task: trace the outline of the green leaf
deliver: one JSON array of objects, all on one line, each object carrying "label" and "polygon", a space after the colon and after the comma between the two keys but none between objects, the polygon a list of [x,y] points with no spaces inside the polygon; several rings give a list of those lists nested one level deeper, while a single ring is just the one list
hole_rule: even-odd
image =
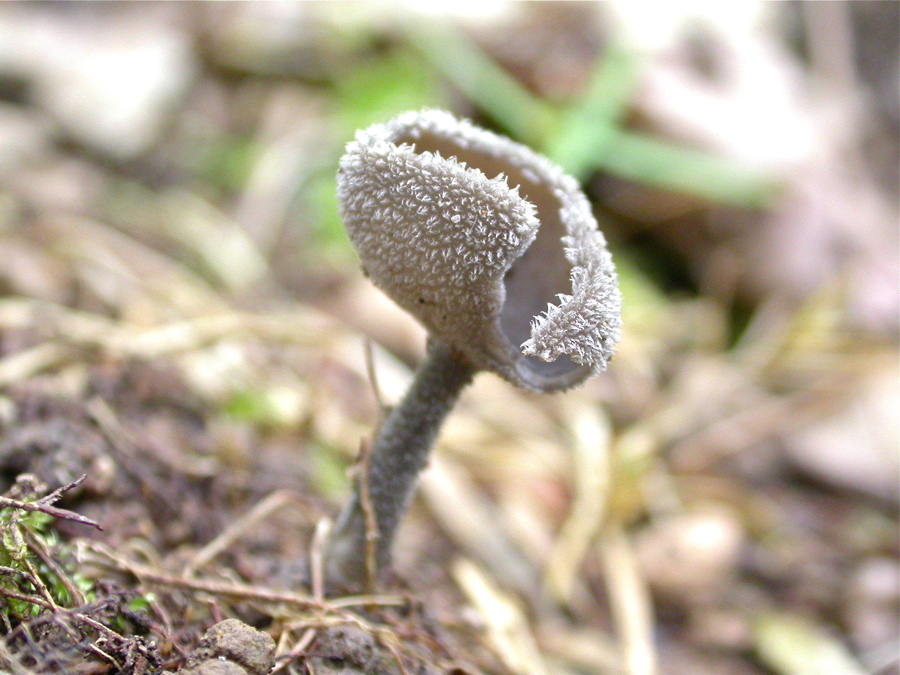
[{"label": "green leaf", "polygon": [[610,134],[603,147],[594,154],[594,167],[631,180],[691,194],[716,202],[754,208],[764,208],[777,196],[779,181],[742,166],[731,160],[690,148],[680,147],[644,134],[620,131]]},{"label": "green leaf", "polygon": [[352,138],[355,131],[377,122],[383,122],[402,112],[423,107],[445,107],[448,102],[433,70],[409,49],[396,49],[386,53],[379,58],[367,58],[334,81],[339,107],[337,114],[340,126],[339,138]]},{"label": "green leaf", "polygon": [[522,142],[540,148],[543,144],[549,131],[557,121],[557,112],[531,93],[513,77],[507,73],[462,32],[446,24],[437,29],[419,25],[412,28],[406,36],[431,65],[470,98],[478,107],[489,115],[513,137]]},{"label": "green leaf", "polygon": [[643,56],[614,40],[598,61],[588,87],[578,102],[563,110],[553,107],[530,92],[498,65],[461,31],[443,25],[439,31],[418,27],[410,30],[407,37],[432,65],[514,138],[543,152],[580,180],[599,170],[636,182],[694,195],[715,202],[760,209],[768,205],[777,195],[778,181],[726,158],[625,129],[621,126],[644,66]]},{"label": "green leaf", "polygon": [[616,133],[626,113],[636,86],[643,71],[644,60],[633,50],[628,49],[616,41],[612,41],[595,66],[588,86],[581,100],[564,112],[555,128],[555,135],[549,139],[544,150],[545,154],[578,179],[584,179],[592,169],[596,168],[596,156]]}]

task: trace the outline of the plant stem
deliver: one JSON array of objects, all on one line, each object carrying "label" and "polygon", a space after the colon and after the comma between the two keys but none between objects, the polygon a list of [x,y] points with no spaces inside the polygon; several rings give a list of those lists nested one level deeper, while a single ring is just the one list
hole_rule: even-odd
[{"label": "plant stem", "polygon": [[[358,476],[353,494],[334,527],[325,550],[325,574],[328,581],[355,590],[364,590],[374,582],[366,561],[367,543],[374,534],[374,565],[376,573],[389,564],[391,548],[395,533],[410,501],[418,475],[425,466],[441,425],[466,385],[470,383],[477,370],[458,351],[431,340],[425,360],[419,368],[412,384],[402,400],[392,411],[379,430],[363,472]],[[367,525],[367,508],[376,528],[373,533]]]}]

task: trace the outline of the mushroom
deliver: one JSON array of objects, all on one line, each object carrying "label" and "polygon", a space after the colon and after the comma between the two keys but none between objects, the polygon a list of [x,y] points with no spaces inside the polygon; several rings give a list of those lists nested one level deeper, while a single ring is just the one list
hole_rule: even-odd
[{"label": "mushroom", "polygon": [[[337,190],[341,216],[366,273],[376,285],[423,324],[429,332],[427,354],[408,392],[383,423],[372,445],[365,474],[357,477],[354,493],[334,527],[325,548],[325,575],[330,582],[357,590],[372,585],[372,563],[377,573],[389,563],[392,540],[441,425],[461,392],[478,371],[492,371],[517,386],[537,392],[565,391],[606,368],[620,335],[621,298],[612,260],[587,200],[574,178],[526,147],[436,109],[408,113],[358,132],[340,161]],[[371,504],[371,521],[367,529],[366,504]]]}]

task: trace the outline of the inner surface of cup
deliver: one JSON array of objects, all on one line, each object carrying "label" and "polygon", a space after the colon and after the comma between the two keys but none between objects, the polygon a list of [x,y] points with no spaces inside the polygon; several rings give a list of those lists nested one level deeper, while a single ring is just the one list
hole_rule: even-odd
[{"label": "inner surface of cup", "polygon": [[572,294],[571,267],[565,256],[561,240],[567,233],[561,218],[561,201],[552,185],[539,179],[540,168],[517,165],[508,158],[470,147],[462,147],[454,138],[446,138],[424,129],[391,139],[393,143],[414,145],[417,152],[439,153],[443,157],[452,157],[469,168],[479,170],[490,180],[504,173],[511,190],[518,187],[520,196],[535,206],[540,225],[535,239],[526,251],[512,263],[503,280],[506,296],[499,319],[499,326],[503,334],[520,354],[519,366],[542,378],[562,377],[585,369],[564,355],[551,362],[532,356],[521,354],[520,345],[531,337],[531,324],[535,317],[546,311],[549,303],[559,304],[558,294]]}]

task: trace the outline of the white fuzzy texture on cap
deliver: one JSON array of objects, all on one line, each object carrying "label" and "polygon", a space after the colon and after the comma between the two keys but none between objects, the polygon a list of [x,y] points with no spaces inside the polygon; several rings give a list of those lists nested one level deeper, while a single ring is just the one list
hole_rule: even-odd
[{"label": "white fuzzy texture on cap", "polygon": [[532,323],[531,338],[521,345],[524,354],[538,357],[546,361],[552,361],[566,354],[576,363],[591,366],[596,373],[605,369],[620,338],[621,296],[610,253],[607,249],[605,239],[599,230],[580,227],[572,234],[563,238],[566,258],[571,265],[572,295],[558,294],[560,305],[549,304],[546,313],[535,317]]},{"label": "white fuzzy texture on cap", "polygon": [[[530,149],[440,111],[429,110],[402,115],[387,123],[358,132],[340,162],[338,194],[341,216],[367,274],[385,292],[426,326],[435,338],[464,352],[476,366],[494,371],[519,386],[542,391],[568,388],[606,367],[619,336],[621,301],[612,261],[588,203],[575,181]],[[560,305],[546,307],[558,296]]]}]

